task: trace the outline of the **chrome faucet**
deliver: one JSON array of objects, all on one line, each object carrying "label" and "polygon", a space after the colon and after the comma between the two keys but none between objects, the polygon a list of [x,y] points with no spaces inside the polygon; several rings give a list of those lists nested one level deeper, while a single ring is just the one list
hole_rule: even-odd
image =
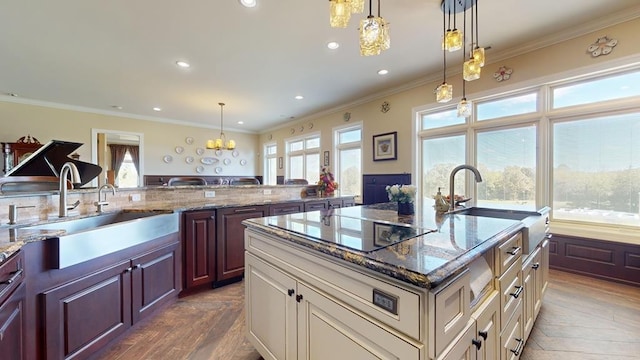
[{"label": "chrome faucet", "polygon": [[72,162],[67,162],[63,164],[60,170],[59,183],[59,217],[66,217],[68,214],[68,210],[76,208],[80,204],[79,200],[72,204],[71,205],[67,204],[67,185],[66,183],[68,175],[71,177],[72,189],[73,187],[73,183],[78,183],[81,181],[79,173],[77,167]]},{"label": "chrome faucet", "polygon": [[453,169],[450,175],[450,193],[449,191],[450,198],[450,202],[449,211],[452,212],[455,208],[454,181],[454,179],[457,172],[463,169],[466,169],[471,171],[474,173],[476,182],[483,182],[480,172],[473,166],[464,164],[458,166]]},{"label": "chrome faucet", "polygon": [[104,202],[102,199],[102,190],[105,189],[111,189],[114,196],[116,195],[116,191],[115,187],[111,184],[108,183],[101,186],[98,191],[98,201],[93,203],[97,208],[96,212],[101,213],[103,212],[103,207],[109,205],[109,204],[106,200],[106,193],[104,197]]}]

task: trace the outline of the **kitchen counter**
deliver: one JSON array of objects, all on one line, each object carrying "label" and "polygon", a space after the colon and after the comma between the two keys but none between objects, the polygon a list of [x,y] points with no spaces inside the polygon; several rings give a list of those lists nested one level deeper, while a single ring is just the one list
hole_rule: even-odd
[{"label": "kitchen counter", "polygon": [[[438,286],[445,280],[458,273],[485,252],[495,247],[498,242],[521,229],[523,225],[521,221],[462,215],[436,215],[432,208],[424,209],[411,216],[397,216],[395,203],[386,203],[366,206],[361,206],[291,215],[276,216],[247,220],[243,223],[248,227],[277,237],[284,240],[343,260],[357,266],[363,267],[413,285],[428,289]],[[368,220],[373,224],[374,230],[368,234],[377,237],[377,245],[386,247],[370,251],[360,250],[348,246],[350,241],[358,241],[359,230],[352,231],[349,239],[339,243],[320,240],[324,228],[331,226],[330,222],[341,221],[343,228],[347,227],[346,223],[355,219]],[[297,224],[301,231],[286,230],[277,225],[278,220]],[[415,235],[415,237],[394,243],[394,238],[403,234],[407,236]],[[363,235],[359,240],[366,241]],[[311,233],[320,233],[315,236]]]}]

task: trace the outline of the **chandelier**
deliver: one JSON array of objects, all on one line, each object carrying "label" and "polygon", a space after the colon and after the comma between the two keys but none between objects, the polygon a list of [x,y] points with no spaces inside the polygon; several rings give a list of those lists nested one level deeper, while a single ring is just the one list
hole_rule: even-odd
[{"label": "chandelier", "polygon": [[227,141],[223,129],[223,111],[224,103],[221,102],[217,104],[221,105],[220,106],[220,127],[221,129],[219,138],[214,140],[210,139],[207,142],[206,147],[207,149],[222,150],[231,150],[235,149],[236,145],[235,141],[231,139]]}]

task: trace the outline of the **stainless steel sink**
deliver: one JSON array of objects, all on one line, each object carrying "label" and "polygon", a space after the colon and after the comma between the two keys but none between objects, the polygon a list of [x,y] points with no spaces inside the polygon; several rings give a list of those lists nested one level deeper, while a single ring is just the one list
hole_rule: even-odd
[{"label": "stainless steel sink", "polygon": [[50,231],[61,230],[60,234],[53,234],[46,240],[51,242],[51,263],[53,268],[59,269],[73,265],[115,252],[177,232],[179,228],[179,213],[152,212],[116,212],[93,216],[24,227],[18,231]]},{"label": "stainless steel sink", "polygon": [[549,218],[548,214],[551,208],[545,207],[537,211],[530,211],[503,209],[486,208],[476,207],[471,207],[453,211],[452,214],[464,215],[495,218],[515,220],[522,222],[524,224],[523,233],[523,253],[530,254],[545,237],[548,237],[549,227],[548,228]]}]

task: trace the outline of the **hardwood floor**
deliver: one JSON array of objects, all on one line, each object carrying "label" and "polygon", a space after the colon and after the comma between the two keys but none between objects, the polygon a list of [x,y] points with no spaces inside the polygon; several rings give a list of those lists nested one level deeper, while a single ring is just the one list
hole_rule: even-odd
[{"label": "hardwood floor", "polygon": [[[521,357],[522,360],[596,360],[623,360],[640,359],[640,288],[600,280],[563,272],[551,270],[549,287],[539,316]],[[261,357],[246,340],[244,334],[243,287],[244,283],[240,282],[217,289],[202,292],[183,298],[144,323],[100,356],[100,360],[125,359],[195,359],[257,360]]]}]

